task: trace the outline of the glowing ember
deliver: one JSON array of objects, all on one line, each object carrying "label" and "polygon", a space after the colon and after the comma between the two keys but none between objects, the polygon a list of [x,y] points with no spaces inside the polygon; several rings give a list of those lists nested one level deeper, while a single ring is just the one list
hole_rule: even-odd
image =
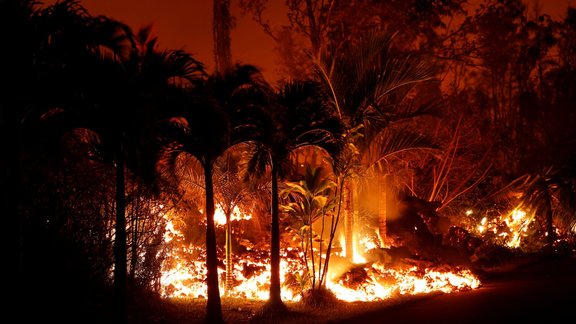
[{"label": "glowing ember", "polygon": [[[534,219],[533,215],[529,215],[523,210],[517,207],[510,212],[490,219],[487,217],[483,217],[476,229],[479,234],[487,234],[489,233],[499,237],[503,245],[512,248],[518,248],[520,245],[523,237],[527,236],[527,231],[529,226]],[[465,213],[469,216],[468,212]]]},{"label": "glowing ember", "polygon": [[508,246],[516,248],[520,245],[521,235],[526,232],[527,226],[532,219],[526,218],[526,212],[518,209],[514,209],[504,220],[510,229],[514,229],[512,233],[512,237],[508,243]]}]

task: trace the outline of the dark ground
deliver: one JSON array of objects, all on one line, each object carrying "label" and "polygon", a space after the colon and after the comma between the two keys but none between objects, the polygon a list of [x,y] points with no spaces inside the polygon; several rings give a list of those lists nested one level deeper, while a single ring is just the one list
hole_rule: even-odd
[{"label": "dark ground", "polygon": [[576,255],[566,257],[544,260],[526,265],[513,272],[489,277],[482,280],[483,284],[481,288],[470,291],[451,294],[441,294],[392,307],[344,319],[333,323],[359,323],[363,324],[374,323],[422,323],[427,324],[446,323],[516,323],[523,321],[534,323],[575,323],[576,305]]}]

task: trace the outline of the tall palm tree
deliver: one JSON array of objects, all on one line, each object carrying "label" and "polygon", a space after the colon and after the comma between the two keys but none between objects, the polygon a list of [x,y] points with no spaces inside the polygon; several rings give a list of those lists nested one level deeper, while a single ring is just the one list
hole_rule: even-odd
[{"label": "tall palm tree", "polygon": [[[61,1],[45,8],[33,7],[37,3],[30,1],[6,1],[1,4],[21,6],[16,12],[8,10],[7,14],[16,15],[10,19],[23,19],[24,26],[20,26],[25,38],[17,39],[20,44],[11,44],[22,53],[14,57],[17,61],[10,61],[21,68],[20,75],[13,80],[14,92],[10,91],[11,95],[21,96],[23,90],[35,95],[21,101],[24,114],[17,117],[15,134],[22,134],[20,127],[27,124],[28,117],[39,116],[44,112],[56,107],[67,109],[78,103],[77,99],[84,96],[87,77],[86,68],[95,64],[100,58],[99,53],[105,49],[110,53],[120,53],[123,43],[116,38],[115,32],[119,30],[121,24],[105,18],[93,18],[75,1]],[[11,62],[3,57],[2,62]],[[8,112],[5,116],[13,116]],[[6,71],[13,71],[12,67]]]},{"label": "tall palm tree", "polygon": [[[157,38],[152,35],[152,26],[148,25],[134,32],[124,26],[130,42],[130,52],[122,59],[121,66],[122,70],[128,77],[124,90],[132,94],[132,104],[139,110],[134,120],[137,127],[130,132],[130,144],[132,148],[127,162],[135,181],[144,182],[145,185],[152,186],[154,181],[153,174],[153,156],[149,156],[152,152],[143,141],[149,140],[150,133],[145,129],[151,126],[160,116],[160,111],[166,104],[166,97],[173,96],[183,89],[190,88],[197,79],[204,75],[202,64],[187,53],[181,50],[162,50],[158,48]],[[134,275],[134,269],[137,259],[136,243],[138,239],[138,235],[134,227],[138,215],[132,215],[133,222],[130,226],[133,230],[131,234],[132,248],[132,254],[131,259],[132,269],[130,273],[132,279]]]},{"label": "tall palm tree", "polygon": [[[64,61],[66,79],[62,80],[72,91],[68,96],[72,98],[62,103],[64,110],[63,119],[67,119],[69,127],[89,129],[95,133],[96,145],[93,157],[112,163],[116,170],[116,210],[114,244],[114,283],[118,321],[126,322],[127,267],[126,224],[126,168],[129,167],[133,174],[139,174],[138,157],[146,129],[150,126],[155,114],[154,109],[159,107],[165,97],[186,80],[190,82],[202,74],[202,66],[189,55],[181,51],[161,51],[157,49],[155,41],[149,41],[145,36],[148,31],[140,32],[136,38],[129,28],[123,24],[100,17],[95,18],[88,16],[76,2],[69,1],[70,10],[77,10],[87,21],[88,31],[81,33],[75,29],[72,35],[64,34],[64,39],[59,42],[52,40],[57,46],[63,46],[70,42],[78,41],[75,36],[95,41],[86,46],[85,53],[73,46],[68,54],[74,58],[72,62]],[[62,9],[53,8],[53,15],[62,20]]]},{"label": "tall palm tree", "polygon": [[286,174],[289,169],[293,155],[299,148],[310,146],[316,146],[323,149],[334,157],[340,148],[340,139],[342,128],[339,120],[335,117],[327,99],[318,84],[312,81],[294,81],[284,85],[277,93],[275,105],[270,108],[271,122],[264,124],[260,129],[260,137],[255,140],[251,150],[247,155],[248,161],[247,165],[249,173],[262,174],[268,170],[271,176],[271,273],[270,296],[267,306],[273,309],[281,309],[285,308],[281,298],[280,265],[280,236],[279,213],[279,198],[278,183]]},{"label": "tall palm tree", "polygon": [[[37,29],[39,10],[34,6],[34,2],[30,0],[19,1],[0,1],[0,33],[6,50],[0,51],[0,78],[3,88],[0,98],[0,141],[4,157],[0,160],[0,186],[5,194],[1,196],[1,207],[5,216],[6,227],[14,230],[9,231],[8,262],[14,264],[7,270],[15,272],[9,286],[9,294],[13,295],[17,306],[22,305],[26,294],[22,288],[26,280],[24,223],[25,219],[21,212],[22,168],[21,160],[25,149],[23,145],[23,125],[27,125],[27,120],[32,109],[43,109],[42,105],[37,107],[33,96],[28,95],[36,90],[36,81],[39,77],[38,66],[34,64],[34,55],[40,45],[40,33]],[[9,305],[7,309],[17,309]]]},{"label": "tall palm tree", "polygon": [[[337,163],[336,171],[340,174],[342,182],[348,180],[348,185],[343,185],[345,202],[353,205],[344,207],[347,257],[353,260],[354,220],[358,218],[358,198],[360,179],[369,174],[388,174],[387,162],[390,157],[409,150],[429,149],[434,146],[425,136],[411,132],[407,127],[398,127],[401,123],[419,116],[435,112],[436,104],[415,105],[410,102],[409,95],[416,85],[433,79],[433,69],[427,61],[420,57],[406,53],[395,51],[393,47],[394,32],[383,34],[368,34],[363,38],[346,46],[341,50],[328,51],[332,55],[325,55],[315,64],[318,77],[330,94],[337,114],[347,130],[347,151],[343,156],[344,161]],[[387,178],[383,183],[389,183]]]},{"label": "tall palm tree", "polygon": [[187,99],[170,107],[170,114],[175,117],[166,119],[159,131],[166,133],[162,139],[164,150],[159,161],[161,168],[172,175],[176,175],[175,162],[179,154],[186,153],[195,157],[202,166],[204,179],[206,228],[206,253],[208,297],[206,318],[207,322],[223,322],[217,270],[218,263],[216,238],[214,223],[214,187],[213,183],[214,165],[218,158],[231,146],[254,137],[255,124],[248,119],[256,115],[250,111],[259,111],[269,98],[268,87],[257,68],[247,65],[238,65],[226,71],[208,76],[191,91]]},{"label": "tall palm tree", "polygon": [[[91,122],[96,122],[91,128],[95,130],[112,144],[111,151],[116,162],[117,175],[116,186],[116,202],[117,214],[115,226],[115,285],[117,290],[125,290],[125,279],[127,274],[126,263],[126,197],[125,193],[126,167],[130,168],[138,179],[146,181],[147,168],[147,160],[142,158],[143,140],[147,135],[148,129],[159,116],[158,109],[162,108],[166,97],[178,92],[180,87],[187,87],[198,78],[203,75],[203,66],[188,54],[179,50],[158,50],[155,38],[149,38],[149,29],[143,29],[132,39],[132,49],[129,56],[119,63],[119,72],[124,76],[120,84],[114,84],[112,89],[103,89],[111,98],[101,93],[96,95],[112,100],[103,104],[105,113],[100,115],[103,119],[94,118]],[[110,129],[110,120],[111,116],[116,121]],[[125,293],[118,293],[121,299],[125,297]]]}]

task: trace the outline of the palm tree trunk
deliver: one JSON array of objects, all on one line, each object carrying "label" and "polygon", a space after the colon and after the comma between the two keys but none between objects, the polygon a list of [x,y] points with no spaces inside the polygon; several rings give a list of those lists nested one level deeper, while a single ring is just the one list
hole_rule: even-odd
[{"label": "palm tree trunk", "polygon": [[[355,246],[356,242],[358,242],[358,232],[357,228],[360,223],[359,218],[359,207],[360,209],[359,200],[359,182],[353,179],[351,183],[352,185],[352,195],[351,199],[352,205],[351,209],[352,211],[352,228],[351,226],[352,234],[352,245]],[[353,250],[352,258],[354,257],[354,253],[358,252]]]},{"label": "palm tree trunk", "polygon": [[380,239],[381,246],[384,247],[386,246],[386,236],[387,234],[386,221],[391,211],[391,207],[393,195],[392,191],[391,180],[391,174],[387,174],[380,177],[380,185],[379,192],[380,190],[378,209],[378,227]]},{"label": "palm tree trunk", "polygon": [[313,290],[315,289],[316,281],[316,271],[315,258],[313,246],[314,241],[313,240],[314,238],[312,228],[312,216],[308,214],[307,219],[307,224],[309,227],[308,234],[309,245],[310,255],[311,267],[311,271],[309,272],[311,276],[311,289]]},{"label": "palm tree trunk", "polygon": [[116,321],[119,323],[127,323],[126,305],[127,291],[126,281],[127,273],[126,221],[125,216],[126,205],[125,190],[125,165],[124,148],[123,143],[118,143],[116,174],[116,209],[115,230],[114,253],[114,281]]},{"label": "palm tree trunk", "polygon": [[215,208],[214,203],[214,196],[212,178],[212,166],[209,162],[204,164],[205,188],[205,199],[206,197],[205,208],[207,225],[206,230],[206,254],[207,276],[207,306],[206,319],[207,323],[224,323],[223,319],[220,296],[218,278],[218,268],[217,247],[215,230],[214,217]]},{"label": "palm tree trunk", "polygon": [[337,192],[338,197],[337,212],[335,218],[333,216],[332,218],[330,234],[329,242],[327,247],[326,254],[326,259],[325,257],[323,272],[320,277],[320,286],[324,286],[326,281],[325,281],[328,270],[333,240],[337,231],[340,218],[343,197],[344,179],[343,177],[339,177],[338,182],[338,194]]},{"label": "palm tree trunk", "polygon": [[271,200],[271,212],[272,216],[271,223],[271,271],[270,294],[269,304],[273,306],[277,306],[282,304],[281,296],[280,277],[280,240],[279,217],[278,181],[278,175],[277,164],[273,162],[272,167],[272,186],[271,190],[272,194]]},{"label": "palm tree trunk", "polygon": [[225,247],[226,251],[226,283],[225,281],[227,295],[232,289],[233,278],[232,249],[232,236],[231,215],[231,211],[229,207],[226,213],[226,243]]},{"label": "palm tree trunk", "polygon": [[344,193],[343,191],[344,199],[344,210],[345,242],[346,258],[351,261],[353,260],[354,256],[354,240],[353,242],[354,230],[353,209],[351,196],[352,196],[351,184],[352,180],[350,180],[344,187]]}]

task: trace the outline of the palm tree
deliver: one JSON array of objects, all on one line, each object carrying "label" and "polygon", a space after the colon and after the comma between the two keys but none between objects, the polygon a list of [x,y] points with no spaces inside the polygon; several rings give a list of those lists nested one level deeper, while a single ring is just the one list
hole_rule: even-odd
[{"label": "palm tree", "polygon": [[[203,67],[201,63],[182,50],[162,50],[158,48],[157,38],[152,36],[152,26],[148,25],[133,33],[128,27],[124,27],[130,42],[130,52],[122,61],[122,68],[128,77],[128,82],[125,86],[124,91],[130,91],[133,97],[131,102],[139,109],[138,116],[134,121],[139,128],[132,131],[130,142],[134,148],[138,147],[138,152],[132,151],[128,165],[132,171],[133,180],[143,182],[147,187],[154,186],[153,169],[154,156],[150,156],[151,150],[145,147],[148,143],[137,143],[146,140],[150,140],[145,127],[151,126],[160,114],[159,110],[166,105],[165,98],[174,95],[182,89],[190,88],[194,82],[204,74]],[[132,250],[130,275],[132,280],[138,255],[136,245],[138,239],[137,226],[137,215],[132,215],[131,234]]]},{"label": "palm tree", "polygon": [[538,172],[524,175],[511,182],[505,189],[520,191],[521,195],[520,197],[519,206],[528,209],[530,213],[538,222],[544,231],[546,238],[546,251],[551,254],[554,252],[554,246],[557,236],[555,228],[559,229],[564,233],[573,233],[576,229],[576,187],[574,170],[569,168],[558,168],[550,167]]},{"label": "palm tree", "polygon": [[[70,85],[73,99],[62,103],[64,110],[63,119],[67,119],[69,127],[89,129],[97,134],[93,158],[98,158],[113,164],[116,170],[116,210],[114,244],[114,285],[118,321],[126,322],[127,267],[126,224],[126,166],[130,167],[135,175],[144,170],[137,166],[139,153],[146,129],[150,126],[155,114],[154,109],[158,107],[163,99],[185,80],[189,82],[198,77],[202,72],[202,66],[189,55],[181,51],[158,51],[155,40],[148,41],[145,30],[134,37],[130,29],[123,24],[100,17],[80,16],[87,20],[87,26],[96,30],[81,33],[77,30],[71,35],[64,34],[64,39],[60,42],[51,40],[60,47],[74,40],[73,36],[82,37],[95,41],[86,45],[86,54],[73,46],[70,52],[74,58],[73,62],[64,61],[66,77],[62,82]],[[76,10],[85,15],[83,9],[70,0],[68,10]],[[63,9],[53,8],[53,14],[61,19]]]},{"label": "palm tree", "polygon": [[[391,157],[410,150],[430,149],[434,146],[427,137],[412,132],[406,127],[400,127],[403,123],[416,117],[434,112],[437,104],[414,105],[409,99],[410,92],[420,83],[432,80],[433,71],[430,65],[420,57],[404,53],[393,51],[393,41],[395,34],[367,34],[364,38],[349,44],[340,51],[328,51],[332,56],[324,55],[320,61],[315,62],[318,77],[331,96],[337,115],[346,127],[347,149],[341,160],[337,162],[335,170],[339,173],[343,191],[347,257],[353,260],[354,223],[358,216],[358,197],[360,180],[367,175],[375,175],[379,173],[383,176],[390,173],[388,162]],[[390,184],[389,179],[382,179],[382,184]],[[385,220],[379,223],[385,226]],[[386,232],[383,226],[380,232]]]},{"label": "palm tree", "polygon": [[271,175],[271,274],[270,296],[267,307],[274,309],[281,309],[285,308],[281,298],[280,265],[280,236],[279,213],[279,197],[278,184],[290,168],[291,157],[300,148],[311,146],[316,146],[323,149],[333,156],[339,151],[342,128],[338,120],[332,115],[333,108],[329,107],[329,102],[316,82],[310,81],[294,81],[287,84],[278,91],[276,103],[269,111],[271,120],[260,127],[260,137],[254,141],[251,151],[247,153],[249,173],[263,174],[268,168]]},{"label": "palm tree", "polygon": [[[120,53],[122,49],[122,39],[117,39],[115,33],[121,28],[119,23],[105,18],[93,18],[75,1],[63,1],[42,9],[34,9],[35,3],[30,1],[15,1],[21,5],[20,10],[6,12],[10,14],[15,14],[17,19],[24,19],[22,29],[26,34],[24,39],[19,41],[21,46],[15,46],[19,51],[23,51],[16,59],[22,69],[20,77],[14,79],[15,90],[13,94],[20,95],[22,90],[31,91],[36,99],[22,101],[23,115],[17,117],[21,119],[14,125],[22,125],[21,121],[56,107],[70,109],[77,104],[81,105],[78,99],[83,97],[87,89],[85,81],[89,80],[86,68],[101,63],[100,54],[105,50],[109,53]],[[14,0],[1,3],[14,5]],[[15,133],[20,135],[21,131],[16,128]],[[120,279],[118,283],[126,282]],[[2,62],[9,62],[3,58]],[[18,82],[26,80],[25,83]]]},{"label": "palm tree", "polygon": [[170,107],[173,118],[166,119],[160,131],[166,134],[162,140],[164,151],[160,160],[161,168],[173,176],[176,174],[175,163],[179,154],[186,153],[195,157],[202,166],[205,192],[205,212],[207,225],[206,234],[206,253],[208,297],[206,318],[207,322],[223,322],[217,270],[218,264],[214,217],[215,199],[213,182],[214,166],[217,160],[228,148],[252,137],[256,126],[245,118],[255,115],[249,111],[258,111],[268,98],[268,88],[259,71],[255,67],[247,65],[237,65],[231,69],[208,76],[190,92],[188,98],[176,105]]},{"label": "palm tree", "polygon": [[34,64],[34,55],[40,45],[40,33],[37,28],[39,10],[34,6],[36,2],[29,0],[20,1],[0,1],[0,33],[6,50],[0,51],[0,80],[4,88],[0,96],[0,142],[3,152],[3,157],[0,162],[0,185],[5,193],[2,198],[1,207],[5,216],[7,229],[11,227],[8,251],[9,251],[8,262],[14,265],[7,271],[14,271],[13,280],[9,286],[9,294],[13,295],[16,302],[15,306],[20,305],[25,301],[25,292],[23,288],[26,281],[26,270],[24,226],[25,219],[21,212],[22,168],[21,159],[25,152],[23,128],[27,123],[32,109],[44,109],[28,94],[36,91],[35,80],[39,79],[38,66]]}]

